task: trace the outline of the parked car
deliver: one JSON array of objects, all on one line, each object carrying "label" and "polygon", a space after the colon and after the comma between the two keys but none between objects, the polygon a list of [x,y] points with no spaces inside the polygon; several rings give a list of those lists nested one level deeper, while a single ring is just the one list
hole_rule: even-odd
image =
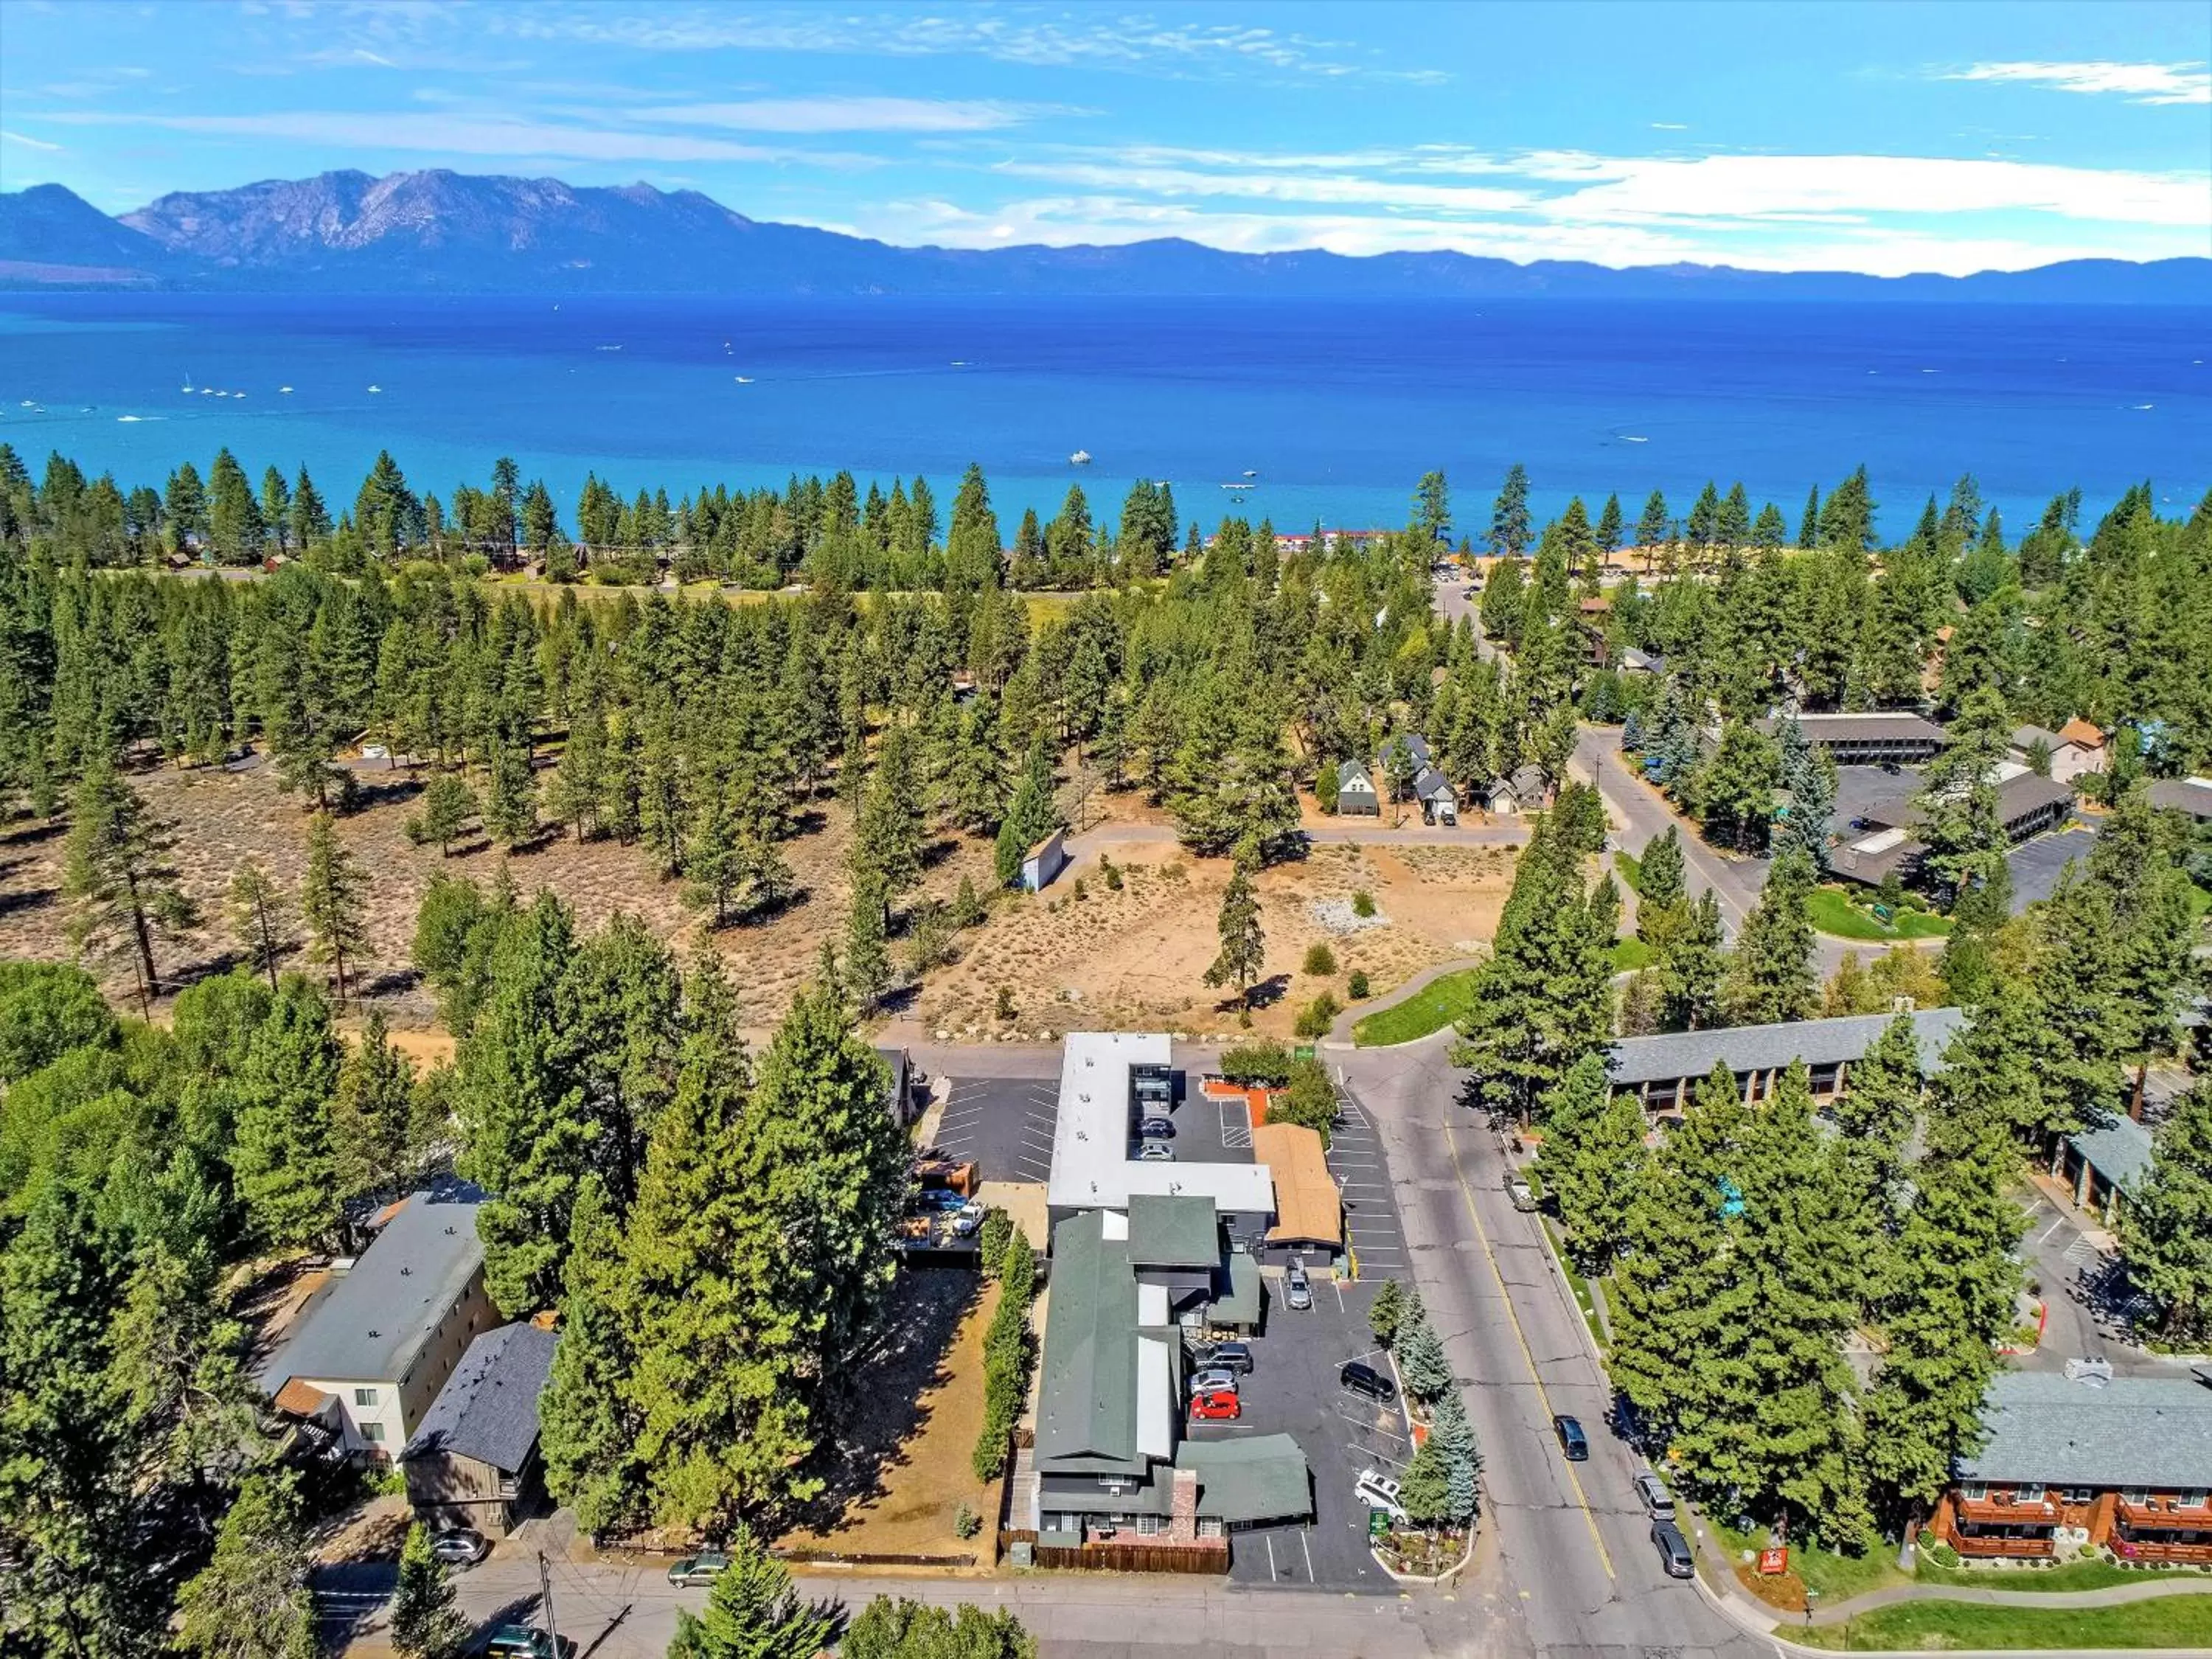
[{"label": "parked car", "polygon": [[1192,1395],[1189,1403],[1189,1413],[1193,1419],[1202,1420],[1235,1420],[1241,1417],[1240,1396],[1232,1389],[1215,1389]]},{"label": "parked car", "polygon": [[489,1639],[483,1650],[487,1659],[574,1659],[578,1650],[574,1639],[562,1635],[556,1643],[548,1632],[524,1625],[508,1625],[501,1626]]},{"label": "parked car", "polygon": [[1589,1455],[1589,1447],[1586,1436],[1577,1419],[1566,1413],[1553,1416],[1553,1425],[1567,1461],[1586,1461]]},{"label": "parked car", "polygon": [[730,1558],[721,1552],[702,1552],[678,1561],[668,1569],[667,1578],[670,1584],[678,1586],[709,1584],[728,1568]]},{"label": "parked car", "polygon": [[1294,1310],[1307,1310],[1311,1309],[1313,1302],[1310,1279],[1302,1264],[1293,1261],[1286,1275],[1285,1297],[1288,1306]]},{"label": "parked car", "polygon": [[1368,1509],[1382,1510],[1402,1525],[1410,1519],[1399,1500],[1400,1483],[1370,1468],[1362,1472],[1357,1479],[1355,1488],[1357,1497]]},{"label": "parked car", "polygon": [[1649,1516],[1655,1520],[1673,1521],[1676,1513],[1674,1499],[1658,1476],[1648,1471],[1636,1475],[1633,1483],[1634,1488]]},{"label": "parked car", "polygon": [[431,1541],[431,1551],[435,1559],[451,1566],[467,1566],[482,1560],[489,1551],[490,1544],[481,1534],[468,1528],[454,1528],[437,1534]]},{"label": "parked car", "polygon": [[1235,1391],[1238,1386],[1237,1374],[1224,1366],[1210,1366],[1195,1373],[1189,1381],[1188,1390],[1193,1395],[1219,1390]]},{"label": "parked car", "polygon": [[1138,1161],[1175,1161],[1175,1153],[1171,1146],[1158,1139],[1147,1139],[1141,1144],[1137,1155]]},{"label": "parked car", "polygon": [[973,1237],[979,1231],[985,1214],[983,1207],[979,1206],[965,1206],[953,1217],[950,1230],[955,1237],[963,1238]]},{"label": "parked car", "polygon": [[1175,1126],[1170,1119],[1161,1116],[1146,1116],[1139,1122],[1138,1130],[1139,1136],[1147,1139],[1172,1139],[1176,1133]]},{"label": "parked car", "polygon": [[1537,1208],[1537,1202],[1532,1188],[1527,1181],[1517,1176],[1509,1176],[1506,1185],[1512,1205],[1516,1211],[1533,1212]]},{"label": "parked car", "polygon": [[1663,1569],[1670,1577],[1688,1578],[1695,1575],[1694,1559],[1686,1537],[1672,1520],[1655,1520],[1650,1531],[1651,1540],[1661,1558]]},{"label": "parked car", "polygon": [[1229,1340],[1201,1347],[1194,1355],[1194,1363],[1203,1368],[1224,1370],[1241,1375],[1248,1375],[1255,1369],[1255,1358],[1249,1345],[1240,1340]]},{"label": "parked car", "polygon": [[1364,1395],[1378,1403],[1388,1404],[1395,1400],[1396,1388],[1391,1380],[1362,1362],[1353,1361],[1345,1364],[1340,1371],[1340,1382],[1343,1388]]}]

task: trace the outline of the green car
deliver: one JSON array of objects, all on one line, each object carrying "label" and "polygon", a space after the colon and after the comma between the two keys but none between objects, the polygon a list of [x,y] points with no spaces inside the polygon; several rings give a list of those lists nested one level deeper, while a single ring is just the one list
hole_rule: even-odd
[{"label": "green car", "polygon": [[667,1578],[672,1586],[708,1585],[729,1566],[729,1559],[726,1554],[718,1552],[703,1552],[676,1561],[668,1571]]}]

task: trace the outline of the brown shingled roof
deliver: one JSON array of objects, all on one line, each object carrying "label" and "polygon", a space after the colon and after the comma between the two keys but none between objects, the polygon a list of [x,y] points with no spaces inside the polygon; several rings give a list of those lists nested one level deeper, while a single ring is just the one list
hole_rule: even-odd
[{"label": "brown shingled roof", "polygon": [[1255,1126],[1251,1132],[1255,1154],[1268,1169],[1274,1185],[1277,1221],[1266,1236],[1271,1243],[1309,1242],[1340,1249],[1344,1237],[1340,1196],[1328,1170],[1318,1132],[1297,1124],[1271,1122]]}]

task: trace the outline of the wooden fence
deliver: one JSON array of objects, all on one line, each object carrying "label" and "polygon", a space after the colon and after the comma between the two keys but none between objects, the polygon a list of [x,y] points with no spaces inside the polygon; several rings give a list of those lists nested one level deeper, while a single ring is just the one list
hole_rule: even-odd
[{"label": "wooden fence", "polygon": [[1032,1546],[1034,1564],[1040,1567],[1066,1570],[1224,1575],[1231,1565],[1227,1540],[1206,1540],[1190,1546],[1091,1541],[1075,1547],[1037,1546],[1035,1533],[1025,1529],[1001,1529],[999,1535],[1000,1554],[1004,1559],[1013,1543],[1026,1542]]}]

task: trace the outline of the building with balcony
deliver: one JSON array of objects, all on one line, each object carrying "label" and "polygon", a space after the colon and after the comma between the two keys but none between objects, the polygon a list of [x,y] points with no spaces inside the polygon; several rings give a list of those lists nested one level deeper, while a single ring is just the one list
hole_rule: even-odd
[{"label": "building with balcony", "polygon": [[[1918,714],[1904,711],[1797,714],[1796,721],[1810,746],[1826,750],[1837,764],[1919,764],[1934,757],[1945,744],[1943,728]],[[1777,735],[1783,723],[1778,718],[1759,720],[1757,726],[1768,736]]]},{"label": "building with balcony", "polygon": [[[1614,1092],[1633,1092],[1651,1112],[1676,1112],[1686,1108],[1695,1089],[1720,1065],[1726,1065],[1747,1103],[1763,1099],[1792,1063],[1804,1062],[1815,1103],[1828,1101],[1848,1089],[1850,1071],[1887,1028],[1894,1015],[1875,1014],[1706,1030],[1619,1039],[1608,1048],[1608,1071]],[[1924,1076],[1940,1070],[1943,1051],[1964,1021],[1964,1012],[1955,1007],[1911,1012]]]},{"label": "building with balcony", "polygon": [[1931,1526],[1935,1534],[1969,1558],[2048,1559],[2067,1549],[2108,1547],[2121,1559],[2146,1564],[2212,1565],[2212,1377],[2201,1372],[2185,1376],[2074,1380],[2054,1373],[2003,1373],[1993,1380],[1983,1408],[1984,1443],[1958,1462],[1954,1484],[1940,1502]]}]

